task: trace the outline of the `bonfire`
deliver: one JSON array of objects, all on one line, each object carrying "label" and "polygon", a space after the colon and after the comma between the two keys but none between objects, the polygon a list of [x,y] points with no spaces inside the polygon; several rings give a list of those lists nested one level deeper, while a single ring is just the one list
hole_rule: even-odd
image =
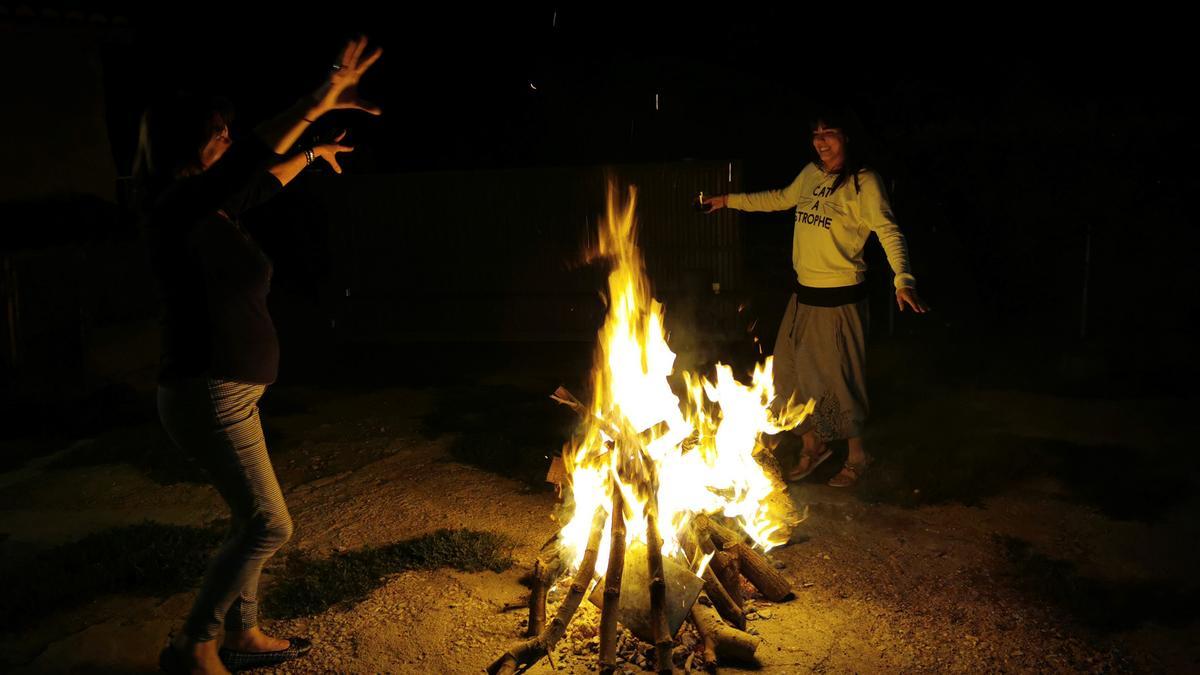
[{"label": "bonfire", "polygon": [[[551,398],[578,413],[580,426],[556,460],[565,478],[566,523],[534,564],[526,639],[514,645],[488,668],[489,673],[510,673],[533,664],[553,650],[585,597],[601,607],[599,658],[602,673],[617,670],[617,624],[654,646],[656,671],[671,672],[674,637],[688,619],[704,639],[703,666],[713,668],[719,659],[751,660],[759,639],[745,631],[744,588],[750,587],[776,603],[793,597],[789,584],[763,554],[786,541],[796,515],[789,511],[777,470],[765,467],[772,436],[799,425],[813,410],[813,401],[778,400],[773,386],[771,357],[756,365],[747,383],[739,382],[730,366],[718,363],[712,376],[675,371],[676,356],[666,341],[663,306],[654,299],[636,239],[636,190],[631,187],[624,201],[610,181],[596,255],[610,266],[607,293],[608,312],[599,336],[591,378],[590,401],[581,401],[562,387]],[[563,598],[552,621],[546,622],[547,589],[565,583]]]}]

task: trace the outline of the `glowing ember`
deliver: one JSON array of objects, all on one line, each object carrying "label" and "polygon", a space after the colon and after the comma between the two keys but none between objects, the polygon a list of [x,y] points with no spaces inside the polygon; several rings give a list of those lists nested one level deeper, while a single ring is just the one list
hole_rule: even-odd
[{"label": "glowing ember", "polygon": [[[663,538],[663,555],[683,558],[677,536],[697,514],[719,514],[732,518],[759,547],[766,550],[782,542],[783,521],[768,505],[768,497],[783,487],[776,478],[764,471],[754,456],[763,449],[760,437],[795,427],[812,411],[813,402],[775,401],[770,358],[755,368],[749,385],[738,382],[729,366],[718,363],[714,380],[683,371],[676,381],[682,392],[683,401],[671,387],[675,357],[664,337],[662,306],[653,299],[635,237],[635,189],[622,204],[615,185],[609,184],[606,216],[600,232],[599,254],[613,265],[608,280],[609,311],[600,335],[593,373],[590,415],[579,435],[564,454],[574,503],[573,517],[559,536],[565,557],[575,568],[581,563],[596,508],[611,509],[613,489],[621,489],[626,507],[627,544],[646,541],[645,509],[653,496],[657,498],[658,528]],[[597,562],[608,560],[610,526],[606,524]]]}]

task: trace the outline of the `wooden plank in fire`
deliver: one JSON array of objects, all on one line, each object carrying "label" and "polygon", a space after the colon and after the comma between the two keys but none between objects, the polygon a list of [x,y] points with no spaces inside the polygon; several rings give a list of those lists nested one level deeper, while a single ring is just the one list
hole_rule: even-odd
[{"label": "wooden plank in fire", "polygon": [[[619,444],[626,445],[623,441],[636,439],[633,444],[643,448],[655,439],[667,433],[670,428],[669,424],[664,420],[657,423],[640,432],[630,430],[626,431],[612,421],[593,415],[590,410],[568,390],[560,385],[549,398],[572,409],[583,419],[593,421],[613,440]],[[684,451],[690,450],[700,442],[698,429],[682,442]]]}]

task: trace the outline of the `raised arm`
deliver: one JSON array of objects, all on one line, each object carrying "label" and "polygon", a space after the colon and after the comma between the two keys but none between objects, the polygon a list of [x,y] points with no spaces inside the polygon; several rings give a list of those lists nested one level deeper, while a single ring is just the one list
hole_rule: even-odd
[{"label": "raised arm", "polygon": [[[309,162],[303,152],[282,159],[278,156],[291,148],[312,122],[329,111],[345,109],[359,110],[375,115],[381,114],[379,108],[358,98],[357,87],[359,80],[369,67],[380,58],[382,51],[377,48],[369,57],[361,58],[366,46],[366,38],[361,38],[348,42],[328,79],[313,94],[303,97],[286,110],[256,127],[251,140],[235,143],[224,156],[206,171],[178,184],[166,197],[165,207],[171,211],[197,214],[214,212],[240,199],[260,181],[263,171],[269,171],[282,184],[289,182]],[[349,151],[348,146],[341,146],[335,142],[313,149],[314,155],[319,151],[324,159],[340,171],[335,158],[337,153]]]},{"label": "raised arm", "polygon": [[308,150],[297,152],[285,157],[268,169],[269,173],[277,179],[281,186],[285,186],[295,178],[309,165],[318,159],[325,161],[337,173],[342,173],[342,169],[337,159],[337,154],[354,151],[352,146],[342,145],[341,141],[345,138],[346,132],[342,131],[332,142],[315,146]]},{"label": "raised arm", "polygon": [[254,134],[277,154],[282,154],[292,147],[308,127],[321,116],[333,110],[351,109],[363,111],[377,116],[382,113],[378,107],[359,98],[357,90],[358,83],[367,70],[382,56],[382,50],[377,48],[367,57],[363,57],[367,44],[367,39],[362,37],[347,43],[342,52],[337,63],[333,64],[328,80],[310,95],[302,98],[282,113],[256,127]]}]

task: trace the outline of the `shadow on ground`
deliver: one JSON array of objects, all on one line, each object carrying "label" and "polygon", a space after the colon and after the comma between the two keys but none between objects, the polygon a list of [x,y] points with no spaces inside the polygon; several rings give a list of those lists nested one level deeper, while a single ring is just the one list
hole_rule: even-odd
[{"label": "shadow on ground", "polygon": [[[1035,437],[1008,433],[999,413],[972,404],[971,394],[981,383],[965,381],[970,369],[938,362],[924,347],[907,359],[886,347],[869,375],[872,411],[866,437],[868,450],[877,460],[856,490],[863,500],[911,507],[951,502],[975,506],[1031,478],[1050,477],[1063,487],[1061,498],[1091,506],[1113,519],[1155,522],[1190,496],[1197,479],[1170,447],[1138,448],[1112,443],[1090,444],[1055,438]],[[844,456],[836,456],[813,479],[822,481],[838,469]],[[1009,384],[1022,385],[1021,374],[1029,367],[1013,365]],[[989,385],[997,367],[994,363],[980,376]],[[1050,373],[1043,384],[1048,385],[1063,378]],[[1057,393],[1066,397],[1065,383]]]},{"label": "shadow on ground", "polygon": [[902,433],[875,438],[879,460],[859,487],[859,496],[865,500],[907,506],[953,502],[976,506],[1027,479],[1040,476],[1051,477],[1066,489],[1063,499],[1091,506],[1113,519],[1155,522],[1189,497],[1194,486],[1165,456],[1166,452],[1153,452],[1112,444],[1089,445],[1054,439],[1027,437],[983,430],[942,429],[940,434]]},{"label": "shadow on ground", "polygon": [[1175,628],[1184,627],[1200,619],[1200,592],[1194,588],[1186,589],[1171,581],[1125,580],[1107,580],[1082,576],[1073,562],[1054,559],[1036,551],[1028,542],[1014,537],[996,537],[1007,566],[1004,573],[1015,587],[1039,602],[1052,604],[1082,624],[1101,632],[1114,632],[1134,629],[1148,622]]},{"label": "shadow on ground", "polygon": [[0,631],[22,630],[38,619],[60,610],[76,606],[105,594],[121,593],[161,598],[194,587],[205,569],[213,551],[222,538],[227,523],[217,522],[203,528],[171,525],[147,521],[139,524],[100,531],[73,542],[39,552],[18,560],[5,560],[0,568],[0,577],[9,581],[0,597]]},{"label": "shadow on ground", "polygon": [[454,434],[450,449],[452,459],[539,487],[546,487],[544,477],[552,455],[558,452],[577,426],[578,420],[570,411],[550,400],[547,392],[535,392],[514,387],[477,385],[470,387],[457,387],[440,392],[435,409],[423,419],[422,430],[427,438],[434,439],[446,434]]},{"label": "shadow on ground", "polygon": [[498,572],[512,567],[514,543],[502,535],[489,532],[443,529],[420,537],[385,545],[338,553],[320,560],[295,551],[282,562],[285,572],[265,596],[264,612],[270,617],[283,619],[315,615],[341,603],[361,601],[373,590],[383,585],[389,575],[411,570],[428,570],[446,567],[473,572],[488,570]]},{"label": "shadow on ground", "polygon": [[107,465],[124,463],[135,467],[156,483],[163,485],[172,485],[180,483],[209,484],[205,472],[193,458],[178,449],[158,423],[144,423],[135,426],[119,427],[103,432],[94,438],[79,444],[69,452],[55,459],[47,468],[62,469]]},{"label": "shadow on ground", "polygon": [[0,396],[0,472],[15,469],[31,459],[63,449],[78,439],[95,437],[108,431],[152,422],[156,415],[153,395],[123,384],[111,383],[88,391],[52,390],[21,394],[13,398]]}]

